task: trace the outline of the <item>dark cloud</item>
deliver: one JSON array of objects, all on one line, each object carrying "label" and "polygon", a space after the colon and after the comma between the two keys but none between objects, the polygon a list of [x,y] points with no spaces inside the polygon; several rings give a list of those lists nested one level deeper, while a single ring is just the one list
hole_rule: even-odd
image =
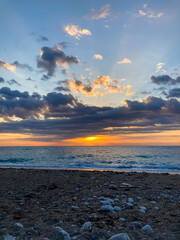
[{"label": "dark cloud", "polygon": [[66,67],[72,64],[76,64],[80,61],[76,58],[78,57],[71,56],[67,56],[61,49],[58,44],[58,46],[57,46],[53,48],[45,47],[41,48],[41,57],[38,57],[37,60],[37,67],[47,71],[48,76],[53,76],[56,69],[57,65],[60,65]]},{"label": "dark cloud", "polygon": [[157,76],[152,76],[151,79],[153,83],[160,85],[162,84],[163,85],[171,85],[180,84],[180,76],[179,76],[175,79],[172,78],[168,75],[158,75],[160,76],[155,77]]},{"label": "dark cloud", "polygon": [[29,81],[33,81],[33,82],[35,81],[30,78],[32,77],[30,77],[25,80]]},{"label": "dark cloud", "polygon": [[14,85],[15,84],[19,86],[21,86],[21,84],[17,81],[13,79],[9,80],[6,82],[10,85]]},{"label": "dark cloud", "polygon": [[167,96],[168,98],[175,97],[180,98],[180,88],[175,88],[170,90],[168,95]]},{"label": "dark cloud", "polygon": [[65,94],[65,95],[61,93],[51,92],[52,93],[48,93],[47,96],[44,96],[44,99],[47,101],[48,105],[54,106],[65,105],[69,104],[73,104],[73,101],[77,102],[76,101],[76,99],[70,94]]},{"label": "dark cloud", "polygon": [[47,75],[43,74],[43,77],[42,75],[41,80],[46,81],[50,79],[51,78]]},{"label": "dark cloud", "polygon": [[134,111],[140,110],[155,111],[161,110],[161,108],[165,106],[165,103],[163,99],[161,98],[150,96],[148,96],[146,100],[141,102],[135,101],[126,100],[125,102],[127,103],[129,109],[133,110]]},{"label": "dark cloud", "polygon": [[57,87],[53,90],[61,92],[62,91],[70,91],[70,89],[66,87],[60,86]]},{"label": "dark cloud", "polygon": [[4,83],[5,82],[4,78],[0,77],[0,83]]},{"label": "dark cloud", "polygon": [[40,41],[49,41],[49,39],[48,38],[44,36],[40,36]]},{"label": "dark cloud", "polygon": [[[179,116],[180,118],[180,102],[176,99],[164,99],[152,96],[147,97],[144,101],[133,101],[126,99],[126,106],[116,107],[102,107],[85,105],[70,94],[64,94],[55,92],[51,92],[43,96],[37,93],[31,94],[27,92],[22,92],[8,88],[0,88],[0,117],[6,119],[6,123],[1,122],[0,127],[0,132],[5,133],[9,132],[16,133],[30,133],[47,137],[53,134],[53,139],[63,139],[79,137],[83,137],[100,134],[116,134],[158,132],[168,130],[175,130],[180,129]],[[21,118],[21,121],[12,121],[11,116],[15,116]]]},{"label": "dark cloud", "polygon": [[17,61],[15,61],[10,65],[13,65],[18,68],[23,69],[30,71],[34,71],[32,70],[34,69],[27,64],[22,64]]}]

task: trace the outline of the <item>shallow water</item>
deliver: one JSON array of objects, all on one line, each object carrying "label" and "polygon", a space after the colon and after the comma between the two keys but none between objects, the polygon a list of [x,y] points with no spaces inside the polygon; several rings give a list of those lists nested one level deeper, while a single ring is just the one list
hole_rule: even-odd
[{"label": "shallow water", "polygon": [[180,171],[180,147],[153,147],[121,146],[106,147],[108,146],[99,146],[95,147],[0,147],[0,166],[17,167],[31,167],[64,168],[93,169],[120,170],[134,170],[157,171]]}]

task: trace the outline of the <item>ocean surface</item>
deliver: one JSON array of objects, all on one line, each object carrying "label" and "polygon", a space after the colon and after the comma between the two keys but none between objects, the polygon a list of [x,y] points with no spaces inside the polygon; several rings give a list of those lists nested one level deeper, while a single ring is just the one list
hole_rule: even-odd
[{"label": "ocean surface", "polygon": [[155,171],[180,172],[180,147],[167,146],[165,147],[155,147],[119,146],[98,146],[96,147],[0,147],[0,167],[16,167],[59,168],[91,169],[114,170],[126,170]]}]

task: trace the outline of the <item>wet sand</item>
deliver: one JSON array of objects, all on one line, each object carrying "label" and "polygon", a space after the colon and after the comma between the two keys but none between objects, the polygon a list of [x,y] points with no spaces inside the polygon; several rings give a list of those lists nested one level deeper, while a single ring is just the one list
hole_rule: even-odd
[{"label": "wet sand", "polygon": [[[180,239],[180,175],[163,173],[150,173],[98,171],[58,170],[0,168],[0,239],[21,239],[46,240],[50,239],[54,240],[71,238],[80,240],[84,239],[97,240],[108,239],[116,234],[123,233],[127,233],[130,239],[152,239],[157,240],[170,239]],[[67,232],[66,236],[62,234],[62,229]],[[142,228],[147,225],[149,227]]]}]

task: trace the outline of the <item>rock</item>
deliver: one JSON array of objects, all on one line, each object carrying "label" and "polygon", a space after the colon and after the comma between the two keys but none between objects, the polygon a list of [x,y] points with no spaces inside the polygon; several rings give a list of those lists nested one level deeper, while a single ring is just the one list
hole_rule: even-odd
[{"label": "rock", "polygon": [[121,188],[127,188],[132,187],[132,185],[127,183],[122,183],[121,186]]},{"label": "rock", "polygon": [[15,226],[17,226],[21,228],[25,227],[20,223],[15,223]]},{"label": "rock", "polygon": [[146,213],[147,209],[146,207],[142,206],[140,208],[140,212],[145,213]]},{"label": "rock", "polygon": [[108,239],[111,240],[130,240],[129,236],[125,233],[119,233],[121,234],[117,234],[113,236],[110,238]]},{"label": "rock", "polygon": [[104,205],[112,205],[112,202],[108,200],[103,200],[105,201],[99,201]]},{"label": "rock", "polygon": [[157,211],[159,211],[159,207],[156,206],[155,209]]},{"label": "rock", "polygon": [[87,229],[91,227],[92,226],[91,222],[85,222],[82,227],[83,229]]},{"label": "rock", "polygon": [[79,207],[77,206],[71,206],[71,209],[74,210],[79,210]]},{"label": "rock", "polygon": [[156,204],[158,202],[154,201],[151,201],[152,204]]},{"label": "rock", "polygon": [[153,230],[149,224],[145,225],[142,229],[143,231],[151,233],[153,232]]},{"label": "rock", "polygon": [[114,211],[114,208],[110,205],[103,205],[102,207],[101,205],[100,211],[105,212],[110,212]]},{"label": "rock", "polygon": [[54,235],[53,236],[53,240],[70,240],[71,239],[68,233],[61,229],[62,230],[59,230],[55,231]]},{"label": "rock", "polygon": [[4,237],[4,240],[16,240],[16,238],[10,235],[6,235],[2,237]]},{"label": "rock", "polygon": [[114,206],[114,211],[118,212],[119,210],[120,212],[121,208],[117,206]]},{"label": "rock", "polygon": [[134,203],[134,202],[133,198],[128,198],[128,202],[130,203]]}]

